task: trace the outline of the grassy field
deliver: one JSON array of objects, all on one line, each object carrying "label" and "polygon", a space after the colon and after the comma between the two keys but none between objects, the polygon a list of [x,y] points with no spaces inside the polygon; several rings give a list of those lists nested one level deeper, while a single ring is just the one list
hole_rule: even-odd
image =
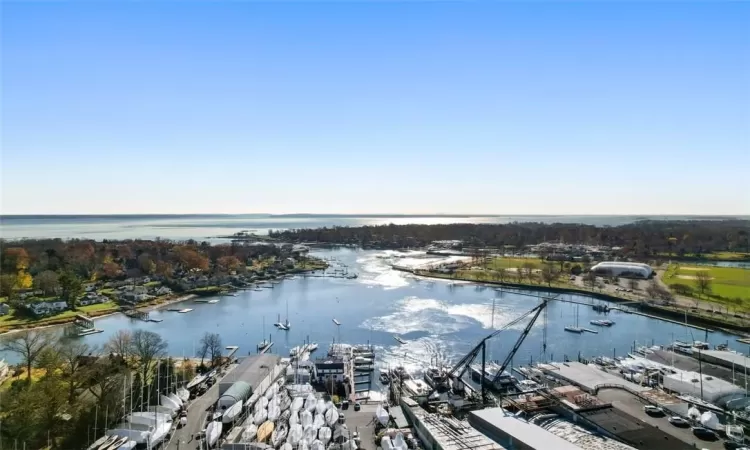
[{"label": "grassy field", "polygon": [[84,306],[80,307],[75,311],[68,310],[56,315],[38,319],[28,316],[15,315],[13,308],[10,314],[4,316],[0,316],[0,332],[13,328],[20,327],[51,325],[70,321],[76,314],[99,315],[116,311],[120,308],[113,302],[106,302],[104,303]]},{"label": "grassy field", "polygon": [[535,258],[499,257],[501,258],[493,258],[487,266],[488,269],[493,270],[515,268],[520,268],[525,264],[529,264],[533,265],[534,269],[541,269],[543,264],[542,260]]},{"label": "grassy field", "polygon": [[[661,279],[668,285],[683,284],[691,287],[696,291],[695,295],[703,300],[714,301],[734,307],[750,310],[750,270],[739,268],[702,266],[683,264],[671,264]],[[708,272],[711,279],[711,292],[703,296],[698,296],[697,288],[694,280],[695,274],[700,271]]]},{"label": "grassy field", "polygon": [[[720,251],[722,252],[707,253],[698,255],[694,253],[686,253],[681,257],[688,258],[692,258],[710,260],[733,261],[745,261],[750,260],[750,253],[740,252]],[[666,257],[678,258],[680,257],[675,251],[671,255],[667,252],[661,252],[659,256]]]}]

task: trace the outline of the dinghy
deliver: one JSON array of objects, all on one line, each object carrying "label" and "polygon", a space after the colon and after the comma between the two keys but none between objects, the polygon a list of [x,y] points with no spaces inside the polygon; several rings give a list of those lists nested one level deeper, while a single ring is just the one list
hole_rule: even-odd
[{"label": "dinghy", "polygon": [[266,442],[271,436],[273,432],[274,428],[274,424],[269,421],[265,421],[262,425],[258,427],[257,436],[257,442]]},{"label": "dinghy", "polygon": [[292,402],[291,409],[295,411],[298,411],[302,409],[304,405],[304,399],[301,397],[295,397],[293,401]]},{"label": "dinghy", "polygon": [[319,440],[314,440],[310,446],[310,450],[325,450],[325,447],[323,443]]},{"label": "dinghy", "polygon": [[318,430],[326,424],[323,414],[316,414],[314,418],[313,423],[312,425],[315,430]]},{"label": "dinghy", "polygon": [[237,401],[232,405],[224,411],[222,418],[222,423],[232,423],[239,415],[242,411],[243,403],[242,401]]},{"label": "dinghy", "polygon": [[314,394],[310,393],[307,397],[305,401],[305,406],[304,406],[306,411],[313,411],[315,408],[317,404],[317,400]]},{"label": "dinghy", "polygon": [[222,422],[211,421],[208,425],[206,429],[206,443],[209,448],[213,447],[217,443],[222,431]]},{"label": "dinghy", "polygon": [[258,429],[256,425],[255,424],[251,424],[247,426],[243,430],[242,434],[242,438],[241,438],[243,442],[248,442],[248,443],[253,441],[257,435],[257,431]]},{"label": "dinghy", "polygon": [[333,403],[330,400],[325,403],[326,411],[335,407]]},{"label": "dinghy", "polygon": [[318,438],[323,444],[327,445],[331,438],[332,434],[332,432],[330,428],[326,426],[319,428],[318,434]]},{"label": "dinghy", "polygon": [[137,447],[137,443],[135,441],[129,440],[123,444],[118,447],[117,446],[117,450],[133,450]]},{"label": "dinghy", "polygon": [[337,408],[333,408],[327,411],[326,410],[325,416],[326,422],[328,426],[332,427],[337,423],[339,418],[339,414],[336,409]]},{"label": "dinghy", "polygon": [[381,441],[381,446],[383,450],[394,450],[394,447],[392,442],[389,436],[385,436],[384,435]]},{"label": "dinghy", "polygon": [[277,401],[275,399],[271,401],[270,401],[268,406],[267,415],[268,420],[272,422],[276,422],[276,421],[279,417],[281,412]]},{"label": "dinghy", "polygon": [[255,412],[253,421],[256,425],[260,426],[262,424],[266,421],[268,417],[268,413],[266,409],[262,408],[260,408]]},{"label": "dinghy", "polygon": [[326,408],[325,403],[323,399],[319,399],[316,404],[315,410],[317,414],[324,414],[326,410]]},{"label": "dinghy", "polygon": [[297,449],[298,450],[310,450],[309,447],[308,441],[306,439],[302,439],[299,443]]},{"label": "dinghy", "polygon": [[121,437],[117,436],[118,435],[106,436],[106,435],[96,441],[92,446],[96,448],[96,450],[104,450],[109,447]]},{"label": "dinghy", "polygon": [[295,410],[288,410],[290,411],[290,415],[288,419],[288,422],[290,426],[294,424],[299,424],[299,415],[297,411]]},{"label": "dinghy", "polygon": [[289,442],[285,442],[280,448],[279,450],[294,450],[293,446]]},{"label": "dinghy", "polygon": [[393,443],[394,448],[398,449],[399,450],[407,450],[408,446],[406,442],[402,433],[398,432],[392,441]]},{"label": "dinghy", "polygon": [[271,437],[270,442],[274,447],[278,447],[283,442],[286,437],[288,433],[288,429],[287,425],[282,422],[280,422],[278,426],[274,430]]}]

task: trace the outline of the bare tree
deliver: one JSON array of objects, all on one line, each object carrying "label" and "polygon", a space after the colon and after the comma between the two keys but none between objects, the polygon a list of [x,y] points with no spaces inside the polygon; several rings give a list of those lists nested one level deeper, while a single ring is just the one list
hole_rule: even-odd
[{"label": "bare tree", "polygon": [[132,346],[133,356],[137,359],[141,377],[141,381],[145,386],[147,383],[149,371],[152,365],[156,360],[164,355],[168,346],[167,342],[158,334],[150,331],[142,330],[136,330],[132,336]]},{"label": "bare tree", "polygon": [[593,288],[596,282],[596,275],[594,272],[590,271],[588,272],[587,272],[583,278],[584,278],[584,283],[589,286]]},{"label": "bare tree", "polygon": [[507,276],[507,273],[505,268],[498,268],[497,271],[497,275],[500,281],[503,282],[504,282]]},{"label": "bare tree", "polygon": [[215,365],[221,355],[223,346],[220,335],[217,333],[206,332],[200,340],[200,345],[199,352],[201,356],[201,364],[203,364],[203,359],[208,355],[210,355],[211,366]]},{"label": "bare tree", "polygon": [[83,375],[83,371],[88,365],[87,357],[94,356],[96,349],[81,340],[73,339],[63,339],[55,346],[61,363],[61,372],[63,376],[67,381],[69,390],[68,393],[68,402],[72,404],[75,400],[77,391],[86,384],[87,380]]},{"label": "bare tree", "polygon": [[42,290],[47,295],[52,295],[58,292],[61,286],[59,280],[57,273],[53,271],[49,270],[45,270],[37,275],[34,279],[34,283],[37,288]]},{"label": "bare tree", "polygon": [[530,262],[526,262],[522,264],[521,268],[525,277],[531,282],[531,277],[534,269],[534,265]]},{"label": "bare tree", "polygon": [[131,332],[127,330],[118,330],[104,345],[104,350],[109,353],[117,354],[123,358],[128,359],[133,353],[133,336]]},{"label": "bare tree", "polygon": [[712,279],[708,271],[697,271],[694,276],[695,285],[702,295],[706,293],[711,291],[712,283]]},{"label": "bare tree", "polygon": [[20,355],[27,369],[27,380],[30,380],[32,368],[35,362],[49,345],[51,342],[49,335],[47,333],[39,331],[21,331],[11,337],[0,346],[0,350],[16,353]]},{"label": "bare tree", "polygon": [[551,283],[556,280],[558,276],[558,272],[553,265],[549,264],[545,264],[542,269],[541,274],[542,280],[548,284],[548,286],[551,286]]}]

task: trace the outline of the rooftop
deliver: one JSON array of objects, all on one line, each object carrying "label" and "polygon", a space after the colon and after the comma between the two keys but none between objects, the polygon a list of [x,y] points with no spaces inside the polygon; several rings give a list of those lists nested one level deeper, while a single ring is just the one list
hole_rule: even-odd
[{"label": "rooftop", "polygon": [[501,408],[489,408],[484,410],[472,411],[468,417],[471,423],[481,429],[489,435],[497,436],[498,440],[509,436],[510,440],[520,442],[529,448],[538,449],[571,450],[578,450],[580,447],[537,426],[522,420],[509,413]]},{"label": "rooftop", "polygon": [[220,394],[237,381],[243,381],[249,384],[254,392],[259,387],[261,382],[267,377],[271,369],[279,363],[280,359],[278,356],[270,354],[263,354],[261,355],[253,355],[243,358],[236,367],[223,378],[220,383]]},{"label": "rooftop", "polygon": [[538,416],[540,421],[532,420],[536,424],[555,435],[585,450],[631,450],[634,448],[625,444],[598,434],[593,433],[570,422],[560,417]]},{"label": "rooftop", "polygon": [[[424,428],[440,446],[444,450],[505,450],[503,447],[491,440],[486,436],[470,426],[466,421],[460,421],[454,418],[431,413],[418,406],[408,406],[409,410]],[[409,403],[405,402],[403,403],[409,405]]]},{"label": "rooftop", "polygon": [[611,384],[625,386],[637,392],[650,389],[648,387],[644,387],[626,380],[623,377],[615,375],[579,362],[561,363],[540,364],[536,366],[546,374],[581,387],[585,391],[591,392],[595,391],[597,386],[605,384]]},{"label": "rooftop", "polygon": [[584,412],[580,414],[604,429],[626,442],[630,443],[639,449],[678,450],[685,450],[694,448],[688,444],[665,434],[664,432],[638,420],[626,413],[614,408],[609,408],[593,411]]}]

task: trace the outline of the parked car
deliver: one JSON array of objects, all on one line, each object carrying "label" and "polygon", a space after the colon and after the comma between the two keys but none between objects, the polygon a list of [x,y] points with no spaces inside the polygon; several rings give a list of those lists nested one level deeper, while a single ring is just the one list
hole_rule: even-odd
[{"label": "parked car", "polygon": [[685,427],[689,426],[689,422],[685,419],[681,417],[677,416],[672,416],[668,418],[668,420],[672,425],[680,427]]},{"label": "parked car", "polygon": [[354,411],[360,411],[361,407],[361,406],[360,402],[355,402],[354,407]]},{"label": "parked car", "polygon": [[653,416],[661,416],[665,415],[664,410],[661,408],[657,406],[651,405],[645,405],[643,409],[646,414]]},{"label": "parked car", "polygon": [[707,428],[703,427],[695,426],[697,427],[692,427],[692,431],[694,435],[701,439],[708,440],[716,440],[718,437],[715,432]]}]

